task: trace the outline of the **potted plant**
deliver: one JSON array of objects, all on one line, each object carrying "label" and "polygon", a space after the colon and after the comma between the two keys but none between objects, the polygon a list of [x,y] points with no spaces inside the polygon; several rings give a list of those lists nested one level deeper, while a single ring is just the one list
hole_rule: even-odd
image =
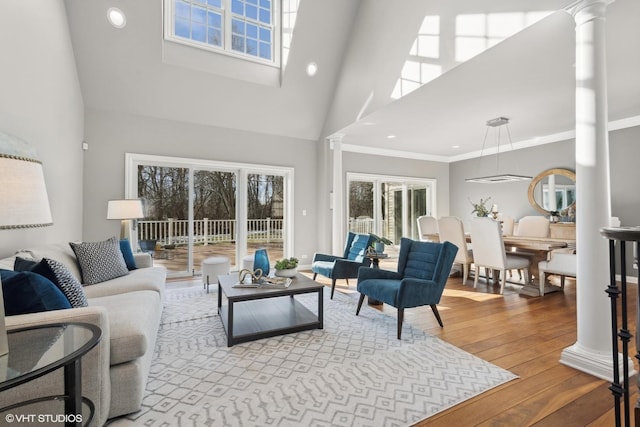
[{"label": "potted plant", "polygon": [[282,277],[294,277],[297,272],[297,268],[299,261],[296,257],[290,257],[276,261],[275,266],[275,276]]},{"label": "potted plant", "polygon": [[486,199],[481,198],[479,202],[475,203],[470,200],[469,200],[471,204],[474,208],[471,213],[474,214],[474,213],[479,217],[487,217],[490,212],[486,205],[491,199],[490,197]]},{"label": "potted plant", "polygon": [[393,242],[386,238],[378,236],[378,235],[372,233],[368,233],[373,237],[373,240],[371,246],[372,246],[375,253],[383,253],[384,251],[384,246],[387,245],[391,245],[394,243]]}]

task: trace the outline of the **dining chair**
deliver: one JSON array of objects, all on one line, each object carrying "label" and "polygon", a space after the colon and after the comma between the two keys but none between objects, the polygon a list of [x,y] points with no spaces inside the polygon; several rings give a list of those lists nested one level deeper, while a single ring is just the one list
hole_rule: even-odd
[{"label": "dining chair", "polygon": [[463,272],[463,284],[465,284],[468,278],[470,267],[473,262],[473,251],[467,245],[463,222],[458,217],[443,217],[438,220],[439,239],[441,242],[448,241],[458,247],[458,251],[453,264],[460,264]]},{"label": "dining chair", "polygon": [[[544,216],[534,215],[532,216],[526,216],[521,218],[518,222],[517,228],[515,227],[513,235],[523,237],[550,237],[550,220]],[[521,250],[515,250],[510,254],[526,257],[532,257],[532,253]],[[523,272],[519,270],[521,280]]]},{"label": "dining chair", "polygon": [[514,222],[515,222],[513,217],[508,215],[503,215],[502,218],[502,232],[503,236],[510,236],[514,234]]},{"label": "dining chair", "polygon": [[490,218],[484,217],[477,217],[472,219],[471,224],[471,238],[473,245],[473,252],[475,269],[474,288],[476,288],[478,280],[480,267],[484,267],[486,276],[488,281],[490,275],[489,270],[498,270],[498,275],[493,274],[500,284],[500,294],[503,294],[506,278],[505,274],[506,270],[518,269],[523,269],[525,280],[528,280],[530,261],[528,258],[511,255],[506,252],[503,239],[500,223]]},{"label": "dining chair", "polygon": [[549,237],[550,229],[550,222],[548,218],[541,216],[525,216],[518,221],[518,225],[514,232],[514,236],[539,237]]},{"label": "dining chair", "polygon": [[577,272],[577,257],[575,253],[565,253],[557,252],[552,254],[551,258],[547,261],[540,261],[538,265],[539,271],[539,286],[540,296],[544,296],[544,293],[546,281],[546,276],[551,274],[560,276],[560,280],[561,288],[564,289],[565,281],[565,277],[568,276],[576,278]]},{"label": "dining chair", "polygon": [[420,216],[417,220],[419,240],[424,241],[433,241],[429,236],[430,235],[438,234],[438,225],[436,217],[425,215],[424,216]]}]

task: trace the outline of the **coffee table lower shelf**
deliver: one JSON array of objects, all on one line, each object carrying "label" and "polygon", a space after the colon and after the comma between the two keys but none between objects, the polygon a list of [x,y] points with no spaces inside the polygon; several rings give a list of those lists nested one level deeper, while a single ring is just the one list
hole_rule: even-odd
[{"label": "coffee table lower shelf", "polygon": [[[222,323],[227,334],[228,346],[232,346],[236,344],[300,331],[323,328],[322,320],[292,296],[283,296],[273,298],[245,301],[240,301],[221,306],[219,312]],[[232,310],[232,316],[230,316],[229,310]]]}]

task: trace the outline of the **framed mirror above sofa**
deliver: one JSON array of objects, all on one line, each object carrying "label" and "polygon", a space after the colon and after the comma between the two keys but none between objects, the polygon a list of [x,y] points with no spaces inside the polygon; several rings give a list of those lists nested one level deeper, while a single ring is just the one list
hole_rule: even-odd
[{"label": "framed mirror above sofa", "polygon": [[[528,196],[530,204],[538,211],[544,215],[548,216],[553,211],[559,212],[570,207],[575,209],[575,183],[576,181],[575,172],[568,169],[560,168],[552,168],[544,171],[538,175],[531,181],[528,191]],[[555,197],[550,197],[550,195],[555,195]]]}]

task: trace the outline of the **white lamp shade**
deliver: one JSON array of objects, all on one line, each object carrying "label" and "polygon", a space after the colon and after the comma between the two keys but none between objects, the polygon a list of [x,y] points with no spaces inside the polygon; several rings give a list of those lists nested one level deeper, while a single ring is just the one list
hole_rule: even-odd
[{"label": "white lamp shade", "polygon": [[108,202],[107,219],[135,219],[144,217],[143,207],[140,199],[126,199],[122,200],[112,200]]},{"label": "white lamp shade", "polygon": [[25,142],[15,137],[0,132],[0,198],[2,202],[0,206],[0,229],[10,229],[36,227],[52,225],[52,219],[44,177],[42,163],[36,159],[33,150],[28,147]]}]

